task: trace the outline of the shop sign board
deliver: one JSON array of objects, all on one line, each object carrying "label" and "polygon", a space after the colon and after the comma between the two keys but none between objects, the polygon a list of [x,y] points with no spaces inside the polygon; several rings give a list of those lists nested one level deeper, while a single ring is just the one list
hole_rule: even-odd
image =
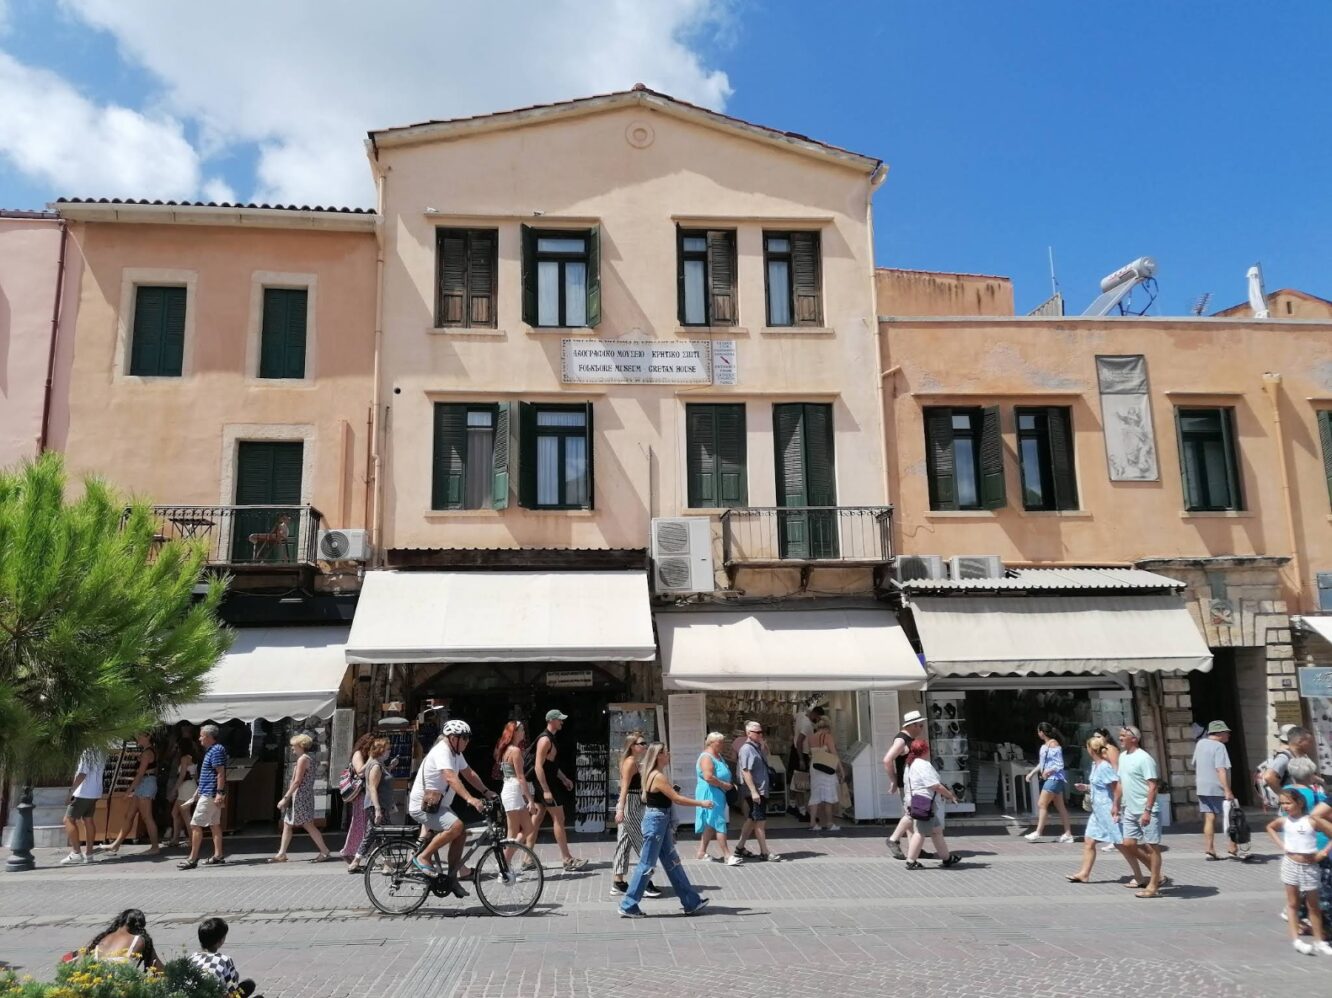
[{"label": "shop sign board", "polygon": [[1332,697],[1332,668],[1320,667],[1307,667],[1297,670],[1300,697]]},{"label": "shop sign board", "polygon": [[1275,723],[1279,726],[1285,724],[1303,725],[1303,719],[1302,704],[1297,700],[1280,702],[1275,704]]},{"label": "shop sign board", "polygon": [[545,680],[547,687],[554,688],[588,688],[594,686],[592,669],[576,670],[546,671]]},{"label": "shop sign board", "polygon": [[569,384],[671,384],[702,385],[714,383],[714,367],[720,365],[723,369],[718,384],[735,384],[735,341],[677,340],[595,340],[580,338],[562,340],[562,382]]}]

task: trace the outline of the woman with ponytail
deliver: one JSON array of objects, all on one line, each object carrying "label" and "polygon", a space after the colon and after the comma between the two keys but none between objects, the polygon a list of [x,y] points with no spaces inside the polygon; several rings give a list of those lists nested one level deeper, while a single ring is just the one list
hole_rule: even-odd
[{"label": "woman with ponytail", "polygon": [[163,965],[157,954],[152,940],[146,929],[146,917],[143,911],[136,909],[125,909],[104,930],[96,935],[84,950],[84,955],[96,962],[133,964],[143,970],[152,969],[162,970]]}]

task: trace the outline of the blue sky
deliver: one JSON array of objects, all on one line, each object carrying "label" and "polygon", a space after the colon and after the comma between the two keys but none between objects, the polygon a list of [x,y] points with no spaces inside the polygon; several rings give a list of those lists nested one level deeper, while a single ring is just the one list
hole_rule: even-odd
[{"label": "blue sky", "polygon": [[[1100,277],[1141,254],[1157,257],[1161,296],[1154,311],[1178,315],[1209,290],[1213,310],[1245,299],[1244,269],[1261,260],[1269,289],[1289,286],[1332,297],[1332,198],[1327,181],[1332,145],[1331,2],[1299,0],[1278,4],[1169,0],[1133,6],[1054,0],[811,3],[782,0],[559,0],[539,8],[567,21],[597,23],[607,54],[595,66],[575,51],[562,63],[545,39],[563,23],[535,23],[516,41],[498,30],[523,4],[515,0],[444,11],[474,21],[478,62],[502,71],[448,80],[440,47],[414,45],[412,26],[439,16],[439,3],[401,0],[384,20],[353,0],[238,1],[225,23],[212,23],[212,5],[129,4],[114,0],[0,0],[0,56],[9,58],[11,89],[49,96],[54,72],[68,98],[37,114],[38,126],[69,114],[75,124],[51,131],[49,156],[18,163],[15,148],[35,125],[0,110],[0,206],[33,208],[62,193],[107,193],[129,185],[145,196],[283,196],[360,193],[364,126],[482,111],[644,82],[760,123],[804,133],[886,159],[891,171],[876,200],[876,251],[880,265],[1012,275],[1021,312],[1050,294],[1046,247],[1053,246],[1060,283],[1073,313],[1092,300]],[[300,41],[255,50],[255,20],[285,18],[314,34],[305,52]],[[225,48],[233,38],[272,74],[247,103],[251,66],[229,78],[228,62],[207,47]],[[375,51],[404,69],[371,98],[352,88]],[[136,151],[114,176],[103,178],[122,143]],[[95,142],[59,146],[86,129]],[[134,120],[105,113],[123,106]]]}]

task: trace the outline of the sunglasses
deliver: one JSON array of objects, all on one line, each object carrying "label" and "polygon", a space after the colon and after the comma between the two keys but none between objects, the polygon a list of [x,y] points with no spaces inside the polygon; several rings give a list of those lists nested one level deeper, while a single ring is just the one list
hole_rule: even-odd
[{"label": "sunglasses", "polygon": [[645,741],[638,741],[634,743],[634,747],[646,747],[650,744]]}]

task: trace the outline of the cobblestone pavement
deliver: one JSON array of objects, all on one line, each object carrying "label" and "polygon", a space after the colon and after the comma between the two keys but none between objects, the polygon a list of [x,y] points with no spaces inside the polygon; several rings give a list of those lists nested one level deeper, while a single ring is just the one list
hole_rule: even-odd
[{"label": "cobblestone pavement", "polygon": [[1163,900],[1141,901],[1119,885],[1127,870],[1118,855],[1099,854],[1093,885],[1068,885],[1082,845],[1030,844],[1009,836],[957,836],[953,842],[966,859],[956,869],[911,871],[886,856],[881,829],[855,829],[834,837],[784,831],[774,844],[792,862],[732,868],[692,860],[693,843],[681,842],[688,873],[713,904],[705,914],[685,919],[671,897],[643,903],[650,919],[622,921],[608,895],[610,843],[584,843],[576,847],[593,865],[573,875],[550,868],[541,907],[526,919],[491,918],[473,901],[455,905],[434,900],[412,918],[390,918],[371,913],[360,878],[346,875],[341,864],[268,866],[239,839],[226,867],[179,872],[174,860],[121,859],[70,869],[55,867],[61,854],[43,850],[37,872],[0,875],[0,960],[45,977],[59,954],[86,941],[97,927],[125,906],[143,907],[160,950],[172,955],[193,944],[195,924],[206,914],[222,914],[233,924],[227,950],[268,995],[319,998],[435,996],[442,998],[675,996],[806,997],[824,992],[1040,998],[1115,994],[1241,996],[1324,994],[1332,960],[1294,954],[1278,914],[1283,901],[1275,862],[1204,863],[1196,836],[1171,835],[1165,870],[1174,879]]}]

